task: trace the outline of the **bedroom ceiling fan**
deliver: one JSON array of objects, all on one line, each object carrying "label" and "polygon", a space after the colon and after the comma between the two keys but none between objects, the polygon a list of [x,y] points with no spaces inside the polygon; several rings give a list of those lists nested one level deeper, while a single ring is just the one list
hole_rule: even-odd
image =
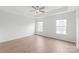
[{"label": "bedroom ceiling fan", "polygon": [[41,13],[45,13],[44,9],[46,8],[43,6],[32,6],[33,9],[35,9],[31,11],[34,12],[37,14]]}]

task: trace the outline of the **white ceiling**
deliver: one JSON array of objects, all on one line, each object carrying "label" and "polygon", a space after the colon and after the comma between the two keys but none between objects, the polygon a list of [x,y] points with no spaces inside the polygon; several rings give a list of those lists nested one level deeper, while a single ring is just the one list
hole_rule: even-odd
[{"label": "white ceiling", "polygon": [[[30,6],[0,6],[0,10],[1,10],[11,13],[22,15],[30,17],[33,17],[33,12],[30,11],[34,9]],[[61,11],[59,10],[63,11],[61,10],[66,10],[68,8],[64,6],[46,6],[45,11],[48,13],[46,14],[50,13],[48,14],[59,12]],[[40,14],[43,16],[44,16],[44,14]]]}]

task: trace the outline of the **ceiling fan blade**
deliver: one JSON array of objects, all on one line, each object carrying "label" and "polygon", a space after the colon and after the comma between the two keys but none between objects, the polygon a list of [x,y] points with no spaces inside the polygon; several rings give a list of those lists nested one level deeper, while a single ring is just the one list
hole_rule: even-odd
[{"label": "ceiling fan blade", "polygon": [[39,10],[39,6],[36,6],[36,9]]},{"label": "ceiling fan blade", "polygon": [[45,7],[40,7],[42,8],[38,8],[41,9],[45,9]]},{"label": "ceiling fan blade", "polygon": [[45,9],[45,7],[41,7],[40,9]]},{"label": "ceiling fan blade", "polygon": [[40,12],[45,13],[45,11],[41,11],[40,9]]},{"label": "ceiling fan blade", "polygon": [[31,7],[34,8],[36,10],[38,8],[34,6]]}]

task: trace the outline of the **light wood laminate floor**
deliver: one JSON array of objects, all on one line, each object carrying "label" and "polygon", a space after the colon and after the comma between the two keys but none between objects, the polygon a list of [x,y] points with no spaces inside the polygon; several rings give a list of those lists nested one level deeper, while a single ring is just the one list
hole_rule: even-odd
[{"label": "light wood laminate floor", "polygon": [[34,35],[33,36],[25,37],[26,38],[17,39],[9,41],[2,43],[0,43],[0,52],[5,53],[54,53],[52,52],[56,53],[54,52],[59,53],[63,53],[61,52],[65,53],[67,52],[76,53],[77,52],[78,54],[79,50],[79,49],[76,48],[75,43],[68,42],[60,40],[48,38],[42,36]]}]

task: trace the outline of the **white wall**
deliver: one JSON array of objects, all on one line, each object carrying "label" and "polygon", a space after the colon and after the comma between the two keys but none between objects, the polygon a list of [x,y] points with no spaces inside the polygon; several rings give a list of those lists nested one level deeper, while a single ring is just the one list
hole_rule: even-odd
[{"label": "white wall", "polygon": [[[44,27],[43,32],[40,32],[36,31],[36,35],[37,34],[41,35],[55,38],[64,40],[69,41],[75,42],[76,40],[76,24],[75,11],[70,11],[68,12],[62,13],[54,15],[48,16],[44,18],[39,19],[41,18],[39,18],[37,22],[39,21],[43,21],[44,22],[44,26],[43,29]],[[62,35],[56,34],[56,20],[62,20],[63,19],[67,19],[67,35]],[[37,25],[37,24],[36,23],[36,25]]]},{"label": "white wall", "polygon": [[[17,14],[19,15],[11,13],[1,10],[0,11],[0,42],[2,42],[14,39],[21,37],[25,37],[31,35],[35,34],[34,33],[34,24],[35,26],[34,21],[33,19],[26,16],[27,17]],[[26,15],[27,15],[27,14],[26,13]]]},{"label": "white wall", "polygon": [[76,36],[77,34],[76,38],[77,36],[76,45],[78,49],[79,47],[79,7],[76,7]]},{"label": "white wall", "polygon": [[73,6],[68,8],[72,9],[76,11],[76,45],[78,49],[79,47],[79,6],[75,6],[73,7]]}]

